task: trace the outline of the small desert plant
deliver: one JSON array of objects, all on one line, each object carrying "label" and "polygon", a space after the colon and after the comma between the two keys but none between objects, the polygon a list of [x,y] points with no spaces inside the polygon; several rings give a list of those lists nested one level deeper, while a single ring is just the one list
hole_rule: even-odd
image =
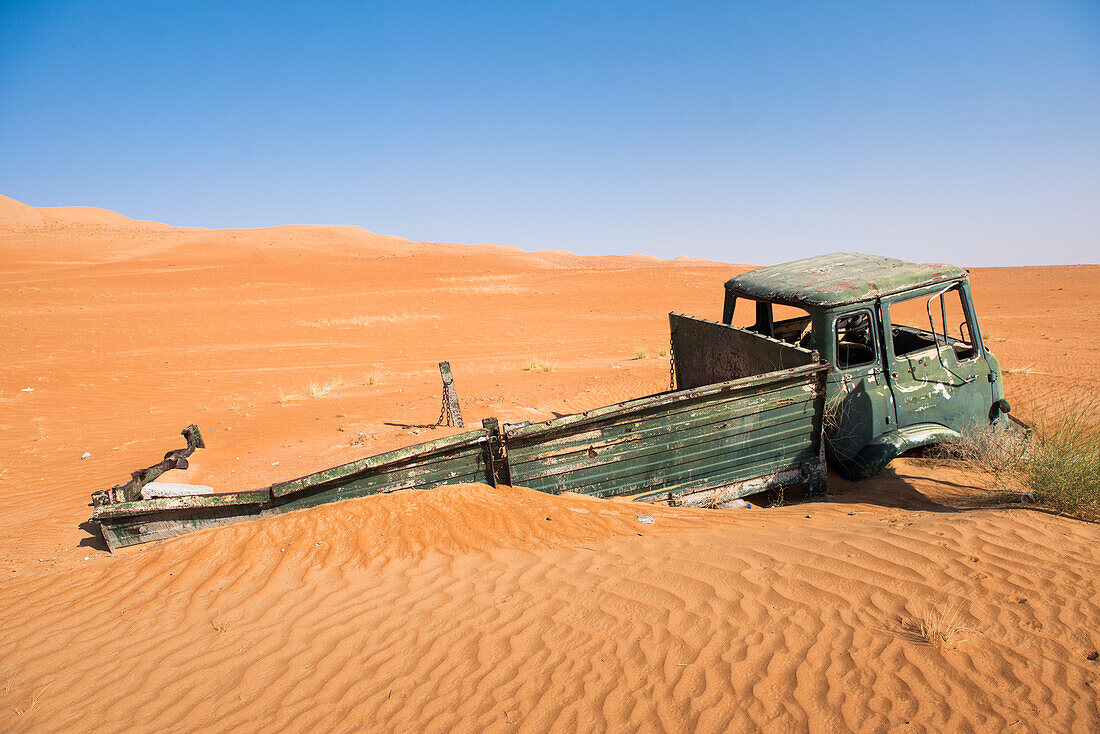
[{"label": "small desert plant", "polygon": [[975,425],[963,431],[957,439],[940,444],[931,451],[933,456],[965,462],[970,469],[989,476],[1000,486],[1017,474],[1025,461],[1030,447],[1028,440],[1022,431],[1007,422],[993,424]]},{"label": "small desert plant", "polygon": [[1097,399],[1065,401],[1059,407],[1040,414],[1028,440],[1023,433],[1007,423],[973,427],[964,431],[959,439],[940,445],[935,453],[943,457],[961,460],[973,471],[991,477],[1003,489],[1010,486],[1034,497],[1036,502],[1059,512],[1088,519],[1100,519],[1100,407]]},{"label": "small desert plant", "polygon": [[313,398],[319,398],[327,396],[330,391],[338,388],[346,384],[341,378],[336,378],[325,381],[319,380],[313,380],[309,382],[306,388],[306,395]]},{"label": "small desert plant", "polygon": [[33,694],[29,705],[24,708],[20,708],[13,706],[9,707],[17,716],[21,717],[33,711],[37,706],[41,697],[44,693],[52,684],[47,684],[35,694]]},{"label": "small desert plant", "polygon": [[948,644],[953,640],[958,641],[959,636],[966,628],[961,625],[960,618],[962,611],[962,604],[955,606],[947,605],[942,610],[936,606],[931,606],[915,620],[910,620],[903,623],[903,627],[914,637],[932,646],[939,647]]},{"label": "small desert plant", "polygon": [[633,359],[638,360],[644,359],[648,357],[648,352],[645,346],[638,346],[635,351]]},{"label": "small desert plant", "polygon": [[1063,404],[1062,408],[1049,416],[1043,416],[1034,427],[1031,449],[1022,465],[1021,478],[1039,503],[1068,514],[1093,519],[1100,519],[1100,411],[1096,399]]},{"label": "small desert plant", "polygon": [[373,386],[377,384],[381,381],[381,376],[378,372],[367,373],[364,378],[365,384],[369,386]]},{"label": "small desert plant", "polygon": [[554,368],[554,364],[552,361],[540,358],[532,358],[528,360],[526,370],[531,371],[552,372]]}]

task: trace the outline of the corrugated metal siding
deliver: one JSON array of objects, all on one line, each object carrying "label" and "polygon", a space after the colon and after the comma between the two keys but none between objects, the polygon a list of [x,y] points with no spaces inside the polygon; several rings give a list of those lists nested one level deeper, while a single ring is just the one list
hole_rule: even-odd
[{"label": "corrugated metal siding", "polygon": [[504,427],[512,484],[552,493],[574,491],[603,497],[705,483],[730,484],[818,460],[821,405],[820,375],[824,368],[814,365],[765,376],[727,382],[702,395],[690,390],[627,403],[584,424],[564,423],[565,418],[540,424]]}]

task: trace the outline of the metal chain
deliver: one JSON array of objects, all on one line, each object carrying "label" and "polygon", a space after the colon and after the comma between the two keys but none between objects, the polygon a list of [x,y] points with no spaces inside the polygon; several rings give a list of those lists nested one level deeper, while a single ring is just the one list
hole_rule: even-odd
[{"label": "metal chain", "polygon": [[674,357],[674,348],[673,339],[670,333],[669,362],[669,371],[670,377],[669,390],[676,390],[676,375]]},{"label": "metal chain", "polygon": [[445,389],[441,399],[441,410],[439,418],[433,427],[443,426],[446,418],[446,425],[449,427],[453,425],[453,420],[448,406]]}]

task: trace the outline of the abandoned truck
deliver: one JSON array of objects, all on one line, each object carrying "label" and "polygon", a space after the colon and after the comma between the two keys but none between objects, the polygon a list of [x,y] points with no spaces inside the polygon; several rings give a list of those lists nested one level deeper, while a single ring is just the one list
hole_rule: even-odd
[{"label": "abandoned truck", "polygon": [[[727,281],[722,322],[732,324],[736,311],[748,310],[753,332],[818,351],[830,368],[826,382],[825,451],[830,466],[845,479],[858,480],[874,475],[901,452],[958,437],[959,432],[981,422],[1003,422],[1026,431],[1025,425],[1010,416],[998,360],[984,345],[971,294],[968,271],[949,265],[923,265],[856,253],[836,253],[753,270]],[[776,320],[779,308],[795,314]]]},{"label": "abandoned truck", "polygon": [[[373,456],[247,492],[158,496],[155,479],[170,468],[186,468],[188,456],[204,443],[196,425],[183,430],[187,447],[168,452],[160,463],[132,473],[130,481],[93,494],[93,517],[111,550],[205,528],[383,492],[472,482],[521,486],[550,493],[572,492],[691,506],[722,507],[748,494],[800,485],[813,494],[825,491],[827,461],[845,478],[858,479],[873,475],[904,450],[951,438],[971,424],[1008,419],[998,362],[982,343],[965,270],[945,265],[920,265],[869,255],[842,253],[753,270],[727,282],[723,323],[670,313],[674,389],[548,421],[501,425],[496,418],[485,419],[480,428]],[[749,310],[745,328],[732,322]]]}]

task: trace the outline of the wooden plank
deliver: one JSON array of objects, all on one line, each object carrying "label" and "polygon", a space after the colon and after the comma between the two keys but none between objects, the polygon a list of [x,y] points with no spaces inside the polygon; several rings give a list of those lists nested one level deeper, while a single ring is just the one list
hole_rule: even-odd
[{"label": "wooden plank", "polygon": [[516,485],[539,489],[550,486],[557,491],[576,491],[588,494],[599,494],[608,487],[632,480],[635,475],[664,471],[670,481],[683,481],[684,476],[703,477],[710,473],[744,467],[746,478],[753,475],[754,464],[785,456],[794,460],[804,455],[811,456],[817,451],[812,440],[812,431],[809,426],[794,425],[787,432],[763,438],[766,434],[749,434],[736,441],[729,441],[722,436],[707,442],[689,446],[671,447],[635,459],[589,467],[558,467],[512,475]]},{"label": "wooden plank", "polygon": [[669,314],[671,340],[678,386],[685,389],[713,383],[766,374],[818,362],[818,357],[813,351],[745,329],[674,313]]},{"label": "wooden plank", "polygon": [[576,427],[572,430],[555,432],[555,421],[523,425],[544,427],[542,431],[515,431],[512,426],[506,426],[505,433],[509,447],[523,446],[534,441],[547,446],[567,446],[583,440],[587,436],[594,436],[599,432],[621,429],[625,432],[632,431],[641,421],[660,421],[670,430],[676,430],[683,425],[702,419],[708,414],[716,414],[731,418],[739,418],[771,409],[787,402],[811,401],[821,395],[815,384],[804,381],[774,387],[764,392],[753,392],[747,395],[730,395],[713,396],[705,401],[683,403],[663,406],[657,409],[627,410],[592,422],[583,428]]},{"label": "wooden plank", "polygon": [[480,428],[472,431],[419,444],[368,457],[335,467],[319,471],[296,479],[274,484],[271,489],[274,496],[281,496],[302,490],[312,486],[324,484],[371,469],[375,469],[394,464],[405,464],[409,462],[476,444],[486,442],[486,431]]},{"label": "wooden plank", "polygon": [[726,428],[734,435],[759,425],[767,426],[795,419],[806,419],[814,414],[814,403],[809,399],[786,403],[777,402],[776,407],[749,415],[732,409],[733,405],[722,406],[722,410],[712,410],[682,417],[671,423],[657,417],[622,428],[617,427],[597,428],[572,437],[561,437],[541,444],[530,442],[510,446],[509,457],[512,467],[522,470],[522,465],[532,461],[549,461],[562,457],[571,457],[596,451],[601,453],[608,450],[628,449],[628,444],[649,442],[666,438],[680,442],[689,441],[692,436]]},{"label": "wooden plank", "polygon": [[258,505],[270,499],[270,492],[265,489],[246,492],[161,498],[95,506],[93,512],[93,520],[160,513],[183,510],[225,507],[245,505]]},{"label": "wooden plank", "polygon": [[726,423],[711,423],[688,427],[676,432],[657,433],[642,440],[593,441],[577,450],[566,453],[517,452],[518,460],[514,461],[512,469],[515,476],[528,476],[530,472],[559,467],[593,466],[629,460],[657,452],[680,450],[685,447],[713,441],[724,441],[733,446],[738,439],[746,434],[770,436],[793,426],[812,435],[813,426],[806,421],[807,412],[791,414],[763,414],[755,421],[733,421]]},{"label": "wooden plank", "polygon": [[119,548],[178,536],[201,529],[229,524],[259,517],[260,505],[245,506],[229,506],[217,508],[187,508],[137,516],[128,516],[109,518],[100,521],[101,530],[109,548],[113,551]]},{"label": "wooden plank", "polygon": [[580,426],[592,423],[611,416],[673,404],[708,396],[787,381],[796,381],[827,369],[825,364],[812,364],[770,374],[757,376],[680,391],[662,393],[555,419],[550,421],[522,424],[509,424],[504,427],[508,439],[537,435],[542,431],[575,430]]},{"label": "wooden plank", "polygon": [[[400,471],[382,478],[375,476],[366,476],[328,485],[323,485],[275,499],[269,506],[272,511],[276,508],[299,509],[326,503],[409,489],[426,489],[451,484],[474,483],[487,483],[487,474],[485,465],[477,465],[472,461],[467,465],[453,469],[438,469],[411,477],[405,481],[394,481],[395,476],[400,476]],[[265,507],[264,511],[266,515],[269,508]],[[471,459],[476,457],[463,457]]]},{"label": "wooden plank", "polygon": [[443,361],[438,364],[441,375],[443,386],[443,400],[445,401],[447,410],[455,427],[463,428],[464,425],[452,372],[448,361]]}]

